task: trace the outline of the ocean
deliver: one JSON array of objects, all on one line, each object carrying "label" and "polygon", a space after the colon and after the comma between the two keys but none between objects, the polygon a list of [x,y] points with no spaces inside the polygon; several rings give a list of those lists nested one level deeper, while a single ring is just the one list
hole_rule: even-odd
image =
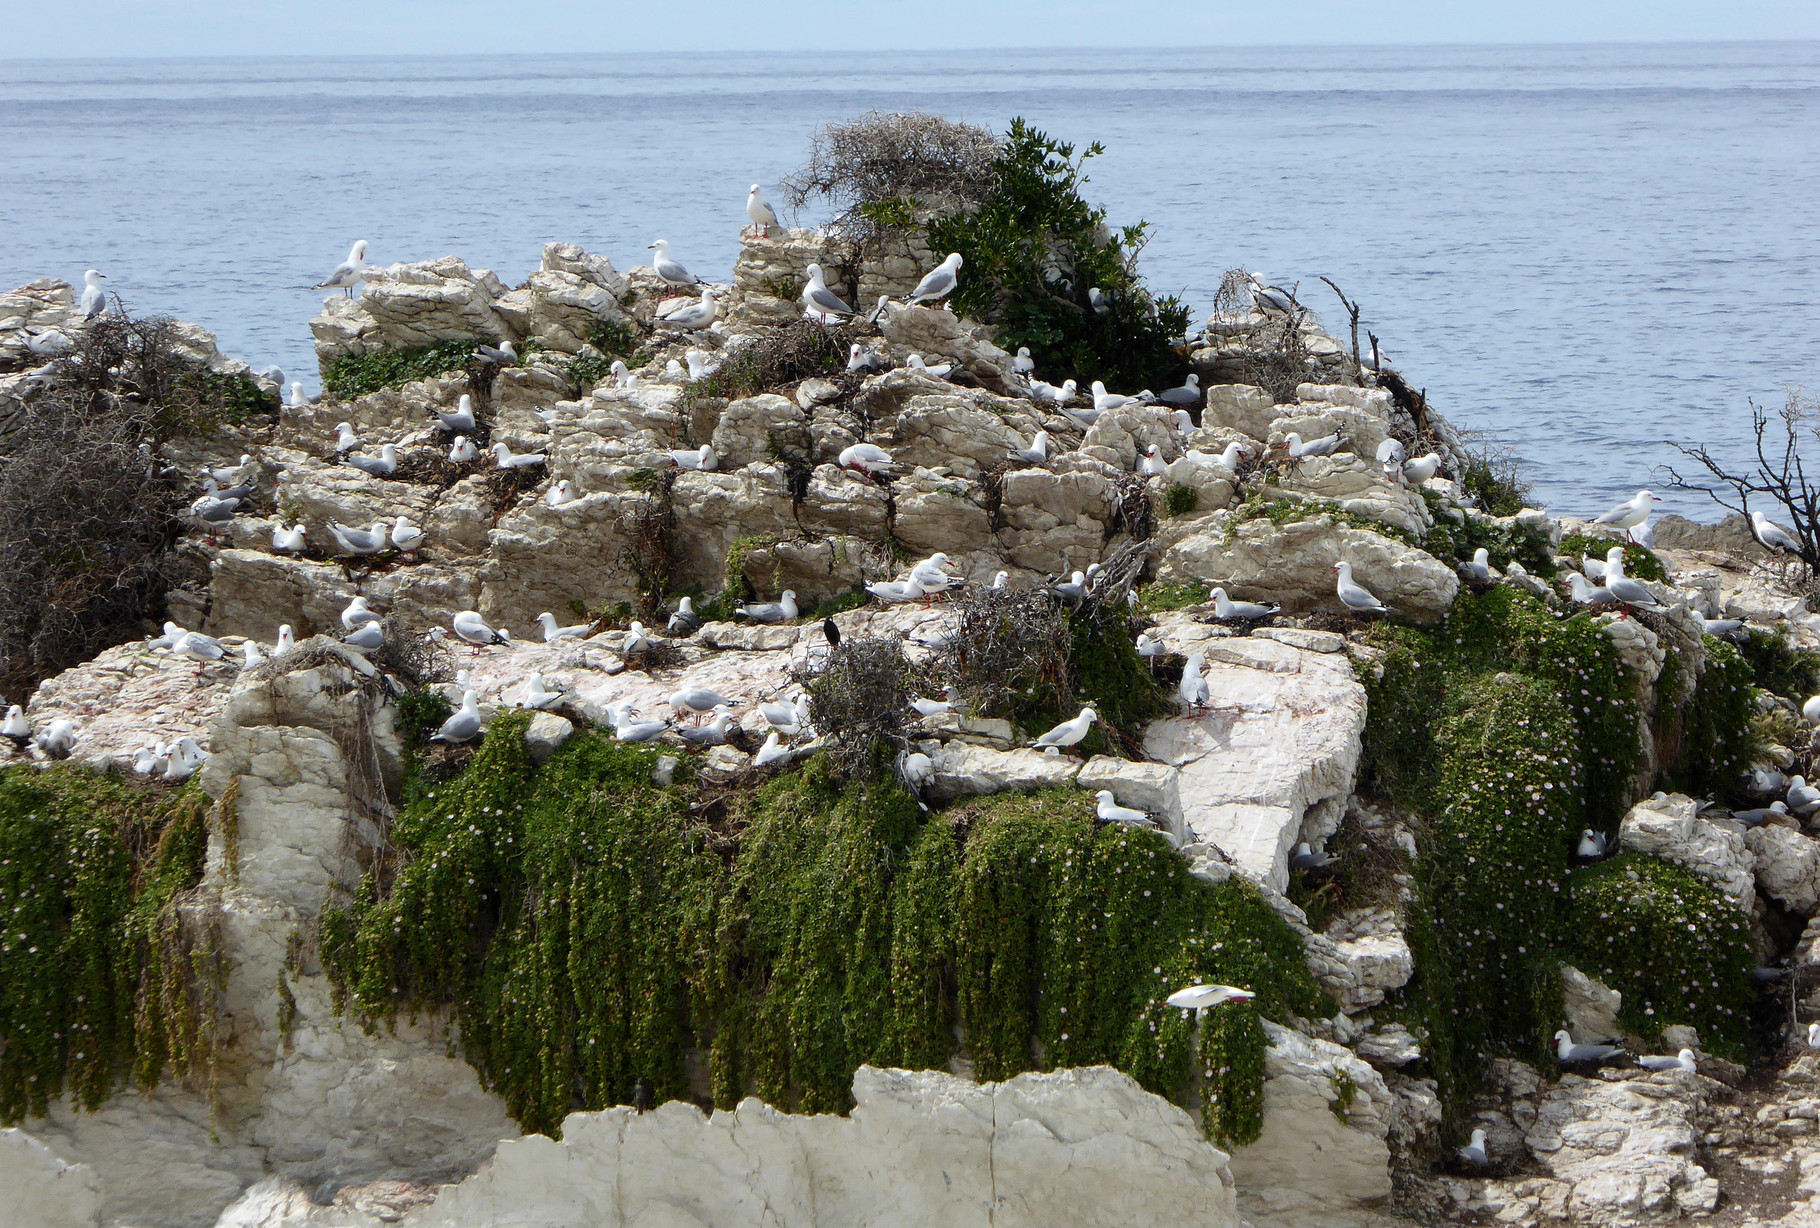
[{"label": "ocean", "polygon": [[[318,385],[307,323],[323,296],[310,289],[364,237],[377,264],[455,254],[515,285],[536,266],[545,240],[573,240],[627,268],[661,235],[684,264],[712,279],[730,275],[750,182],[772,184],[799,164],[818,125],[873,109],[921,109],[995,128],[1020,115],[1059,138],[1104,144],[1088,189],[1115,221],[1152,224],[1141,267],[1156,289],[1182,294],[1203,318],[1224,269],[1241,264],[1299,288],[1337,334],[1345,321],[1320,275],[1355,297],[1390,358],[1442,413],[1526,462],[1537,502],[1560,514],[1597,512],[1647,484],[1660,491],[1673,442],[1710,444],[1734,464],[1749,455],[1749,401],[1779,407],[1788,386],[1820,381],[1820,292],[1820,43],[1565,47],[1371,47],[803,54],[401,58],[0,61],[0,283],[100,268],[134,311],[191,318],[217,332],[225,351]],[[1704,496],[1678,494],[1668,508],[1711,520],[1718,511]]]}]

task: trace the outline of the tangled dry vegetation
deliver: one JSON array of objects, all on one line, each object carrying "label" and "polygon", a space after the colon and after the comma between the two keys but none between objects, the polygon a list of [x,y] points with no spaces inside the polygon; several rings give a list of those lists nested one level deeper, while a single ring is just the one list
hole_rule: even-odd
[{"label": "tangled dry vegetation", "polygon": [[829,227],[863,245],[881,229],[976,208],[994,185],[994,164],[1001,150],[997,137],[985,129],[920,112],[888,113],[873,111],[849,121],[827,124],[813,136],[808,162],[781,182],[786,205],[798,211],[814,200],[824,200],[836,210]]},{"label": "tangled dry vegetation", "polygon": [[909,668],[899,639],[890,637],[848,637],[832,650],[826,667],[811,684],[812,708],[818,728],[834,740],[827,751],[837,775],[844,780],[869,776],[877,750],[882,746],[897,750],[904,748],[903,724],[910,697]]}]

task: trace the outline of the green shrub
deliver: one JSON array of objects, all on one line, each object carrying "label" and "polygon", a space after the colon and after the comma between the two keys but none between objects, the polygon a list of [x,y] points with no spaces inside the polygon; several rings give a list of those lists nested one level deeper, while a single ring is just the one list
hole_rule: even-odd
[{"label": "green shrub", "polygon": [[1181,483],[1172,483],[1165,494],[1165,505],[1167,513],[1172,517],[1190,514],[1199,508],[1199,493],[1194,487]]},{"label": "green shrub", "polygon": [[498,339],[490,337],[477,337],[431,343],[420,346],[370,351],[363,354],[347,354],[335,359],[323,373],[324,388],[337,399],[350,400],[384,389],[401,387],[410,382],[465,369],[478,344],[497,345]]},{"label": "green shrub", "polygon": [[[1624,543],[1624,567],[1627,575],[1638,579],[1667,584],[1669,578],[1667,569],[1658,557],[1647,548],[1631,543]],[[1565,536],[1556,548],[1556,554],[1574,560],[1575,570],[1579,570],[1581,561],[1586,555],[1600,561],[1604,560],[1610,548],[1618,543],[1611,539],[1582,534],[1570,534]]]},{"label": "green shrub", "polygon": [[1798,648],[1779,631],[1750,627],[1742,639],[1735,641],[1739,654],[1749,663],[1756,685],[1799,705],[1820,690],[1820,651]]},{"label": "green shrub", "polygon": [[1749,918],[1721,889],[1681,865],[1630,852],[1574,872],[1568,929],[1577,965],[1624,995],[1619,1020],[1625,1029],[1653,1039],[1668,1025],[1685,1024],[1697,1027],[1705,1050],[1734,1057],[1743,1056],[1748,1042],[1748,1010],[1753,998],[1752,970],[1754,963]]},{"label": "green shrub", "polygon": [[1681,783],[1692,796],[1735,797],[1758,748],[1750,724],[1756,708],[1752,666],[1731,642],[1705,636],[1704,641],[1706,663],[1684,716],[1681,763],[1671,766],[1670,778]]},{"label": "green shrub", "polygon": [[1488,451],[1469,457],[1465,472],[1459,476],[1459,484],[1463,491],[1477,499],[1482,510],[1494,516],[1512,516],[1526,506],[1532,490],[1514,456]]},{"label": "green shrub", "polygon": [[212,927],[186,923],[176,910],[179,898],[200,880],[207,843],[207,802],[195,782],[175,791],[134,784],[64,764],[43,771],[24,764],[0,770],[0,914],[7,919],[0,937],[0,1123],[15,1124],[67,1090],[80,1105],[94,1110],[129,1078],[148,1093],[167,1072],[204,1085],[212,1071],[216,1002],[226,970]]},{"label": "green shrub", "polygon": [[1423,549],[1443,562],[1461,563],[1470,561],[1478,548],[1486,548],[1492,566],[1504,571],[1514,559],[1533,575],[1549,578],[1556,574],[1553,550],[1549,546],[1547,530],[1541,527],[1527,528],[1512,522],[1505,524],[1492,523],[1467,515],[1462,524],[1454,521],[1441,510],[1452,503],[1437,492],[1424,488],[1421,493],[1428,505],[1434,524],[1421,543]]},{"label": "green shrub", "polygon": [[1207,587],[1197,584],[1177,584],[1171,585],[1155,583],[1142,587],[1139,591],[1138,611],[1145,613],[1157,613],[1180,609],[1204,603],[1209,600]]},{"label": "green shrub", "polygon": [[[1050,378],[1072,375],[1083,383],[1101,378],[1114,388],[1166,387],[1185,367],[1172,342],[1187,331],[1189,309],[1174,296],[1154,297],[1135,272],[1136,257],[1146,242],[1144,222],[1115,231],[1107,228],[1105,210],[1089,205],[1080,192],[1085,185],[1084,164],[1103,150],[1095,143],[1076,156],[1075,146],[1051,138],[1020,119],[1014,119],[992,168],[992,185],[977,210],[940,217],[929,225],[929,244],[939,252],[957,251],[965,261],[952,305],[998,327],[998,344],[1012,350],[1028,345],[1038,370]],[[1102,315],[1091,308],[1089,291],[1100,289],[1107,308]]]}]

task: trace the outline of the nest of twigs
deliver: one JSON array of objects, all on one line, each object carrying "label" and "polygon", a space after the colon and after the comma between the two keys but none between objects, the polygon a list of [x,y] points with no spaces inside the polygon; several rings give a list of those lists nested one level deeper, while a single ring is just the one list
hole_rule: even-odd
[{"label": "nest of twigs", "polygon": [[834,741],[830,753],[836,773],[847,779],[870,771],[875,750],[881,743],[900,748],[904,743],[903,727],[910,696],[909,666],[898,637],[848,637],[832,650],[825,668],[812,682],[810,690],[815,727]]}]

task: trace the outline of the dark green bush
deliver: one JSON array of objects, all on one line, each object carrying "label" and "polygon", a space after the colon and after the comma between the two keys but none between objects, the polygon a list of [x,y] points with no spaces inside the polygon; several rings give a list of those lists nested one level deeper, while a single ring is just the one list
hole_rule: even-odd
[{"label": "dark green bush", "polygon": [[1751,725],[1755,704],[1752,666],[1730,641],[1704,637],[1706,663],[1684,716],[1681,765],[1674,776],[1692,796],[1735,797],[1757,748]]},{"label": "dark green bush", "polygon": [[[1658,557],[1647,548],[1628,542],[1624,544],[1624,566],[1626,574],[1634,578],[1661,583],[1668,583],[1667,569]],[[1618,543],[1609,538],[1580,534],[1565,535],[1555,550],[1559,556],[1574,560],[1576,571],[1584,557],[1588,556],[1602,562],[1610,548]]]},{"label": "dark green bush", "polygon": [[1799,705],[1820,690],[1820,651],[1798,648],[1780,631],[1749,627],[1742,639],[1735,641],[1738,652],[1750,666],[1756,685]]},{"label": "dark green bush", "polygon": [[[1107,226],[1105,211],[1088,203],[1082,195],[1085,162],[1103,151],[1097,143],[1076,155],[1075,145],[1052,139],[1020,118],[1014,119],[992,168],[992,186],[977,210],[940,217],[929,225],[929,242],[937,252],[959,252],[964,262],[953,307],[999,327],[998,343],[1008,349],[1029,346],[1038,371],[1053,380],[1072,375],[1083,383],[1099,378],[1115,389],[1162,388],[1178,380],[1186,365],[1172,344],[1187,331],[1189,309],[1174,296],[1157,297],[1145,288],[1134,267],[1147,238],[1144,222],[1115,231]],[[1097,314],[1090,304],[1090,290],[1102,292],[1107,310]]]},{"label": "dark green bush", "polygon": [[1165,494],[1165,506],[1168,515],[1174,517],[1188,514],[1197,510],[1199,505],[1199,493],[1194,487],[1181,483],[1172,483]]},{"label": "dark green bush", "polygon": [[323,373],[324,388],[337,399],[350,400],[384,389],[401,387],[407,383],[465,369],[479,344],[498,345],[497,337],[476,337],[431,343],[421,346],[371,351],[359,355],[347,354],[335,359]]}]

